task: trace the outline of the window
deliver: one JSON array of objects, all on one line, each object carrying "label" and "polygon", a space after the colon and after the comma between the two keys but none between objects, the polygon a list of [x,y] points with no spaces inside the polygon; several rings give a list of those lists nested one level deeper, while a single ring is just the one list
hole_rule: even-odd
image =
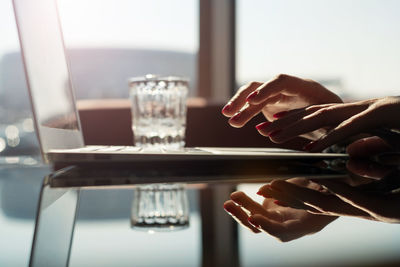
[{"label": "window", "polygon": [[265,81],[277,74],[284,73],[310,78],[320,82],[343,97],[353,99],[368,98],[387,95],[397,95],[400,87],[400,79],[398,75],[400,68],[400,20],[398,14],[400,10],[400,1],[358,0],[353,1],[341,0],[330,1],[310,0],[299,1],[295,0],[274,1],[270,0],[255,0],[249,1],[237,0],[237,66],[236,71],[237,81],[239,85],[251,80]]},{"label": "window", "polygon": [[149,1],[133,0],[59,0],[59,8],[65,41],[70,59],[73,81],[78,98],[119,98],[128,96],[128,88],[127,81],[128,77],[142,76],[149,73],[163,75],[176,75],[190,78],[190,96],[196,96],[196,56],[198,48],[198,5],[196,0],[174,0],[170,1],[154,0]]}]

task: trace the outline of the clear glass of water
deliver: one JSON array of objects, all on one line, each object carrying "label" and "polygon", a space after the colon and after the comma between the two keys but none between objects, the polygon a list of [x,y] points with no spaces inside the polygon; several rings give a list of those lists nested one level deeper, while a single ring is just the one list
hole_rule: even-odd
[{"label": "clear glass of water", "polygon": [[132,111],[132,127],[135,145],[145,148],[153,148],[178,149],[184,147],[185,143],[186,119],[186,110],[187,112],[186,102],[188,91],[188,80],[183,78],[170,76],[166,77],[161,77],[153,75],[147,75],[144,77],[133,78],[129,80]]}]

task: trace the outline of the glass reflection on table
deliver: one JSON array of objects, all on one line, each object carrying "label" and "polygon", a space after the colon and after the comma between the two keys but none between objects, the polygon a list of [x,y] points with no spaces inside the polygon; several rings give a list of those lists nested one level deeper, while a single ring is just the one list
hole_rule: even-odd
[{"label": "glass reflection on table", "polygon": [[149,184],[137,186],[134,190],[131,213],[131,228],[138,230],[142,230],[150,232],[163,231],[170,231],[184,229],[189,226],[189,214],[188,199],[185,184],[165,183],[167,184]]},{"label": "glass reflection on table", "polygon": [[[327,223],[294,238],[289,242],[280,243],[269,235],[262,233],[255,235],[241,226],[237,231],[237,224],[224,213],[222,206],[236,186],[260,202],[265,199],[255,194],[260,187],[271,182],[276,177],[272,176],[259,179],[209,177],[205,182],[202,178],[187,177],[187,182],[189,199],[193,202],[198,196],[200,206],[196,213],[190,208],[190,226],[186,230],[167,233],[144,232],[131,230],[133,243],[128,242],[124,236],[131,234],[123,230],[130,228],[130,210],[121,211],[121,220],[116,224],[103,224],[109,213],[115,212],[122,203],[134,203],[131,192],[139,186],[151,182],[151,178],[136,179],[135,182],[122,179],[114,179],[119,183],[111,185],[102,176],[87,177],[88,172],[83,172],[87,178],[79,177],[79,171],[69,169],[65,173],[59,172],[49,176],[44,180],[31,259],[31,266],[42,266],[48,262],[49,250],[61,250],[53,252],[60,266],[74,266],[83,262],[105,266],[112,263],[99,251],[117,253],[111,247],[98,242],[113,239],[113,244],[125,240],[118,248],[118,255],[135,255],[135,263],[143,262],[144,257],[150,257],[153,265],[158,261],[151,257],[151,253],[170,259],[159,264],[174,266],[184,263],[188,266],[215,266],[227,263],[231,266],[280,265],[303,264],[337,264],[387,263],[400,262],[398,241],[400,236],[400,230],[397,224],[378,223],[352,217],[358,214],[340,213],[343,205],[337,205],[334,214],[316,215],[334,218]],[[324,189],[311,192],[327,196],[333,196],[327,193],[329,183],[334,183],[370,193],[396,193],[398,176],[395,171],[383,172],[383,177],[377,177],[376,167],[373,172],[366,173],[360,162],[347,163],[351,170],[348,174],[310,175],[300,179],[322,184]],[[79,223],[75,228],[76,218],[84,218],[84,205],[87,212],[94,212],[100,203],[87,201],[86,194],[106,194],[113,191],[114,196],[124,194],[131,197],[123,198],[109,207],[89,216],[98,220],[96,224]],[[302,207],[298,202],[292,207],[290,202],[286,203],[286,209],[291,209],[298,214],[308,214],[315,215],[318,204],[323,205],[324,201],[322,197],[315,198],[316,202],[311,204],[308,198],[310,188],[298,186],[290,190],[290,196],[301,202],[303,197]],[[200,244],[197,255],[186,253],[184,257],[173,259],[161,253],[159,248],[172,242],[179,242],[188,243],[188,236],[185,231]],[[68,171],[72,172],[75,179],[72,186],[68,186]],[[360,249],[360,245],[368,240],[372,247]],[[85,251],[96,252],[89,259],[85,261]],[[313,216],[308,216],[307,225],[315,225]],[[121,259],[121,265],[135,264],[126,259]],[[276,185],[287,186],[286,182],[279,180]],[[282,193],[280,201],[284,202],[286,196]],[[199,192],[194,200],[192,192]],[[289,182],[288,177],[279,177]],[[76,184],[81,179],[82,187]],[[337,216],[345,216],[338,221]],[[286,231],[286,236],[290,236],[290,231]],[[290,253],[291,257],[282,257]],[[108,202],[116,197],[109,197]],[[170,182],[177,183],[173,178]]]}]

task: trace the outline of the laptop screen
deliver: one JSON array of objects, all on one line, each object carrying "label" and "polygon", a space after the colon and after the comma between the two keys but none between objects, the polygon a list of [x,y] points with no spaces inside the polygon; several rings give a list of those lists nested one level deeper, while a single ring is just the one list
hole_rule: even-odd
[{"label": "laptop screen", "polygon": [[69,69],[64,46],[61,28],[58,15],[56,0],[13,0],[16,19],[19,35],[26,76],[32,104],[36,128],[43,153],[51,149],[62,148],[74,148],[83,146],[83,139],[80,130],[80,125],[78,116],[76,110],[74,96],[70,79]]}]

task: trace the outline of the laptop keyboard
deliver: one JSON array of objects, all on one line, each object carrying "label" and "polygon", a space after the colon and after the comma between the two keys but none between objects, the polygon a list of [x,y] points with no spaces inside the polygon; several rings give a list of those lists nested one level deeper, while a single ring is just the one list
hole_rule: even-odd
[{"label": "laptop keyboard", "polygon": [[79,152],[119,152],[123,153],[136,152],[140,152],[144,153],[148,152],[150,153],[157,152],[166,153],[170,152],[179,153],[205,153],[209,151],[200,148],[196,148],[172,149],[163,148],[155,149],[144,149],[140,147],[130,146],[86,146],[84,147],[79,149]]}]

